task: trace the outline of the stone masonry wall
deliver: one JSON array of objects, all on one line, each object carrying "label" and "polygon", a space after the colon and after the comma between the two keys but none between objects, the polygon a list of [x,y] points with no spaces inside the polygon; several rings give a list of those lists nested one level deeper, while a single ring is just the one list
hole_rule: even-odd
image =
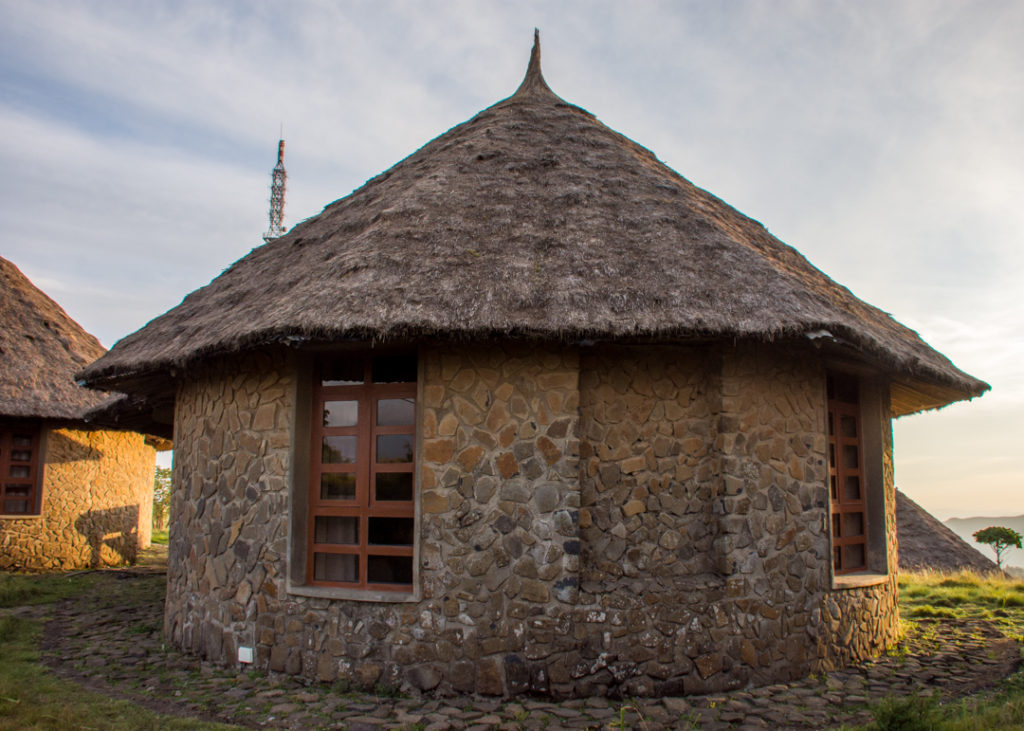
[{"label": "stone masonry wall", "polygon": [[155,449],[145,444],[143,435],[129,432],[58,428],[45,430],[42,441],[45,451],[42,456],[41,514],[30,518],[0,518],[0,569],[76,569],[134,562],[139,548],[148,547],[150,540]]},{"label": "stone masonry wall", "polygon": [[215,363],[180,386],[175,409],[175,455],[172,478],[165,633],[173,642],[213,659],[234,661],[238,644],[254,646],[258,613],[270,603],[286,599],[285,590],[289,500],[288,496],[295,380],[293,371],[282,354],[253,356]]},{"label": "stone masonry wall", "polygon": [[500,694],[530,686],[545,691],[548,681],[543,671],[530,677],[527,662],[574,645],[567,618],[551,607],[571,607],[578,591],[577,355],[525,348],[480,347],[424,351],[420,461],[421,518],[420,553],[422,600],[418,604],[342,601],[287,594],[287,490],[295,375],[282,357],[260,356],[214,366],[182,386],[177,401],[166,630],[173,641],[213,659],[233,661],[238,645],[255,646],[257,664],[275,671],[310,675],[330,682],[339,677],[364,686],[412,684],[419,688]]},{"label": "stone masonry wall", "polygon": [[297,371],[284,356],[260,355],[218,364],[183,385],[179,393],[166,628],[173,641],[213,659],[234,662],[238,645],[255,646],[257,667],[369,687],[410,685],[423,691],[511,695],[528,692],[557,695],[695,693],[784,680],[873,653],[895,636],[895,584],[835,592],[830,588],[825,453],[824,368],[816,357],[764,347],[622,348],[540,348],[524,344],[421,347],[420,422],[418,436],[420,593],[409,602],[337,600],[288,591],[289,479]]}]

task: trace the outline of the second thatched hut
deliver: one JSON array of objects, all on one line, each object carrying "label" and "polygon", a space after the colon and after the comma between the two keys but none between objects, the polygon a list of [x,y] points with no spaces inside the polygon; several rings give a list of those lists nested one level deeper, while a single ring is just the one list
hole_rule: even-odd
[{"label": "second thatched hut", "polygon": [[88,418],[90,411],[104,407],[113,399],[75,385],[74,374],[106,350],[8,261],[0,257],[0,569],[68,569],[135,562],[138,550],[150,545],[155,446],[167,447],[165,443],[127,430],[102,428]]}]

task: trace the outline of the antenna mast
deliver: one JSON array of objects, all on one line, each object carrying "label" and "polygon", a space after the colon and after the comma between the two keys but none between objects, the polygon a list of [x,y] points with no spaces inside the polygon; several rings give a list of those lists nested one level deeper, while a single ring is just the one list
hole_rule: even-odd
[{"label": "antenna mast", "polygon": [[286,174],[283,162],[284,146],[284,139],[279,139],[277,162],[272,171],[272,178],[269,217],[269,230],[263,235],[264,241],[268,243],[284,234],[283,218]]}]

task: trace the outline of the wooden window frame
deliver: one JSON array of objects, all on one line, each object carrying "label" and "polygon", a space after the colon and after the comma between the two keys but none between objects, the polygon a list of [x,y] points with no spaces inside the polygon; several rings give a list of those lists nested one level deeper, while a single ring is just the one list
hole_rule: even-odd
[{"label": "wooden window frame", "polygon": [[[868,486],[865,477],[865,443],[860,399],[861,385],[858,378],[852,375],[830,372],[827,376],[827,429],[828,441],[830,516],[829,527],[832,545],[832,557],[833,571],[836,576],[868,571],[871,564],[869,553],[869,529]],[[846,486],[849,480],[855,480],[858,487],[858,497],[849,499]],[[852,518],[860,522],[860,533],[846,534]],[[855,464],[851,464],[843,457],[850,448],[857,450]],[[843,424],[854,424],[854,435],[843,434]],[[858,564],[854,560],[858,546],[863,560]],[[852,397],[842,398],[840,393],[852,389]]]},{"label": "wooden window frame", "polygon": [[[414,578],[408,583],[382,583],[368,581],[368,564],[371,557],[403,556],[414,562],[417,526],[415,513],[416,491],[417,382],[374,383],[372,379],[374,359],[380,357],[416,357],[415,353],[356,353],[348,354],[330,353],[317,356],[313,369],[307,524],[306,585],[378,592],[414,593]],[[316,554],[345,554],[358,556],[358,581],[350,582],[316,579]],[[396,518],[412,520],[413,538],[408,545],[370,544],[369,521],[375,518]],[[358,520],[358,543],[317,543],[316,520],[318,518],[349,517]],[[324,365],[337,357],[362,361],[363,382],[358,385],[324,385]],[[376,499],[374,487],[377,474],[406,473],[411,475],[411,495],[408,501]],[[412,399],[414,418],[409,425],[385,426],[377,424],[377,402],[383,399]],[[378,436],[407,435],[412,439],[412,461],[398,463],[377,463]],[[323,438],[332,436],[356,436],[356,457],[353,463],[324,463],[323,458]],[[332,473],[355,474],[355,497],[351,500],[322,498],[320,476]],[[324,404],[330,401],[353,401],[357,403],[357,417],[355,426],[324,426]],[[413,564],[412,577],[416,574]]]},{"label": "wooden window frame", "polygon": [[[7,518],[38,517],[41,513],[41,497],[39,488],[41,463],[40,457],[41,429],[35,425],[23,426],[4,424],[0,426],[0,516]],[[13,446],[13,442],[15,437],[30,437],[30,460],[12,459],[16,450],[25,449],[24,445]],[[28,501],[29,509],[24,512],[10,512],[9,508],[13,503]],[[28,466],[29,470],[28,476],[11,477],[12,468]],[[14,494],[13,490],[22,490],[27,488],[27,493]]]}]

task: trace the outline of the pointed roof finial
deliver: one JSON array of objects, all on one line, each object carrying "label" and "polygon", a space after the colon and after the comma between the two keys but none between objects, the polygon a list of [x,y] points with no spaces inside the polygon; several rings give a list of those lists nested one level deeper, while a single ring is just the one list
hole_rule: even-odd
[{"label": "pointed roof finial", "polygon": [[539,29],[535,28],[534,35],[534,41],[527,70],[524,79],[514,94],[513,98],[541,93],[554,94],[543,78],[540,59],[540,52]]}]

